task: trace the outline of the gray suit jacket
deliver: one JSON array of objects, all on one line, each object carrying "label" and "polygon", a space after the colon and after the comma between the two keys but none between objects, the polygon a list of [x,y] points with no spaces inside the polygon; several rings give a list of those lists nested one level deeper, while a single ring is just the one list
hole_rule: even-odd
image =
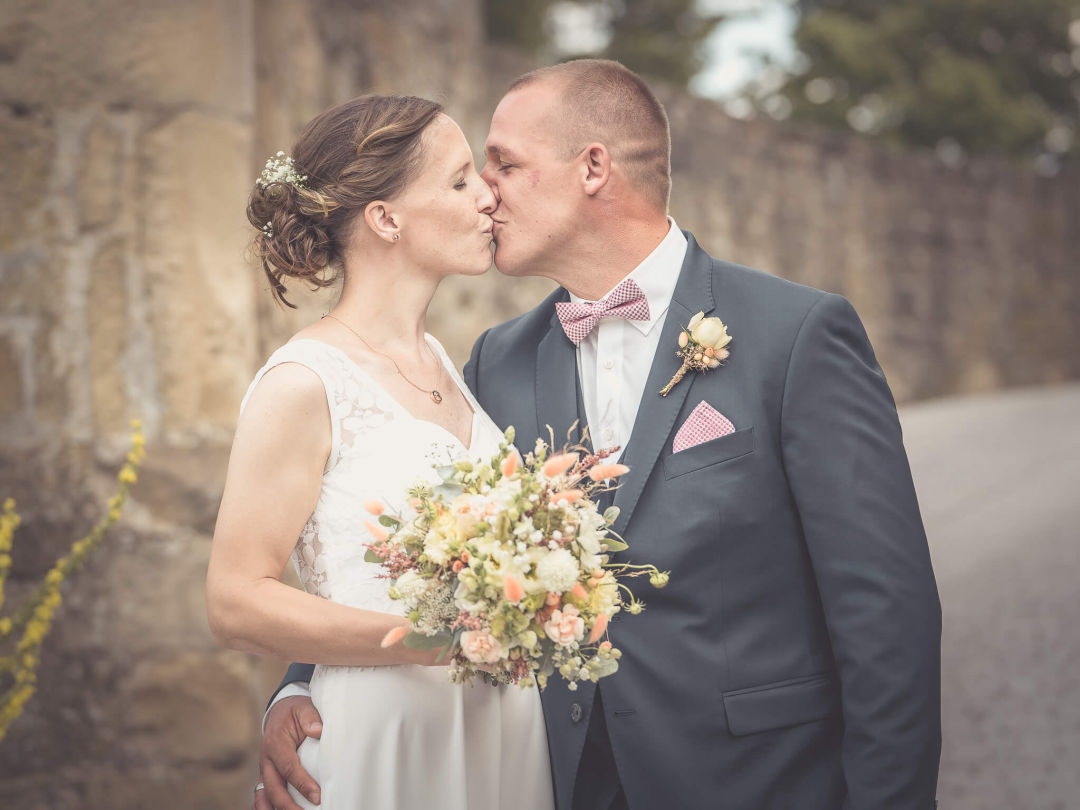
[{"label": "gray suit jacket", "polygon": [[[615,527],[631,546],[618,557],[671,570],[670,584],[662,591],[636,580],[633,588],[648,606],[640,616],[618,616],[609,633],[624,655],[617,674],[572,693],[556,678],[542,694],[558,807],[569,810],[595,689],[600,688],[612,749],[629,805],[634,808],[732,808],[736,810],[926,810],[933,807],[940,749],[940,605],[893,398],[860,322],[847,300],[712,258],[688,235],[689,245],[655,358],[640,358],[652,367],[623,461],[631,467],[614,499],[621,512]],[[561,288],[529,313],[489,330],[476,342],[464,378],[497,425],[516,427],[518,446],[526,452],[550,425],[561,438],[577,417],[575,351],[556,320],[554,303],[569,297]],[[688,375],[665,399],[657,393],[680,364],[674,354],[679,330],[700,309],[725,321],[733,338],[730,357],[719,370]],[[736,432],[673,454],[674,432],[702,400],[728,416]],[[304,671],[294,667],[285,681],[303,679]]]}]

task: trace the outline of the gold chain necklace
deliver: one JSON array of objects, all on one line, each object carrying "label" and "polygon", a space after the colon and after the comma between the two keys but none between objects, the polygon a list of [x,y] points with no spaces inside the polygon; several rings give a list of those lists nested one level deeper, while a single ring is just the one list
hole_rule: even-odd
[{"label": "gold chain necklace", "polygon": [[[394,359],[390,356],[373,348],[356,330],[340,319],[330,313],[326,313],[323,317],[329,317],[336,321],[351,332],[371,351],[389,360],[394,366],[398,374],[416,389],[428,394],[436,404],[441,404],[443,400],[441,393],[435,388],[428,390],[415,383],[404,374]],[[442,363],[438,360],[429,344],[428,348],[436,362],[441,367]]]}]

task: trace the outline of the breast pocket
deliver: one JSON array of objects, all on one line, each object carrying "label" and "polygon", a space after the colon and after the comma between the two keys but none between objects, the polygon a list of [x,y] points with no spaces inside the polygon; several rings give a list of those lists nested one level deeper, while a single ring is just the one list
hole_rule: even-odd
[{"label": "breast pocket", "polygon": [[727,462],[754,452],[754,428],[749,427],[716,439],[711,440],[664,457],[663,462],[665,478],[670,479],[704,468]]}]

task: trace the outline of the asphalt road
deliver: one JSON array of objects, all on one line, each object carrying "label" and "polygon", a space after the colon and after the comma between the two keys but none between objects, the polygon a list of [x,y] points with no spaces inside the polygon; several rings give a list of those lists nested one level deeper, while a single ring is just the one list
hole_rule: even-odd
[{"label": "asphalt road", "polygon": [[1052,810],[1080,807],[1080,384],[917,403],[901,410],[901,421],[936,572],[943,610],[942,669],[943,750],[938,794],[942,810]]}]

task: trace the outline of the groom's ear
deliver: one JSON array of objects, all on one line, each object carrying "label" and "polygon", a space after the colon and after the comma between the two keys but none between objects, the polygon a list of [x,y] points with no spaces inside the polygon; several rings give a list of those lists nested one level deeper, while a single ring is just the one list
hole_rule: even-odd
[{"label": "groom's ear", "polygon": [[611,175],[611,158],[610,153],[606,146],[600,143],[592,143],[582,152],[581,174],[585,193],[590,196],[597,194],[607,183]]},{"label": "groom's ear", "polygon": [[368,204],[364,209],[363,217],[367,226],[382,240],[388,242],[393,242],[399,233],[399,226],[385,201],[376,200]]}]

